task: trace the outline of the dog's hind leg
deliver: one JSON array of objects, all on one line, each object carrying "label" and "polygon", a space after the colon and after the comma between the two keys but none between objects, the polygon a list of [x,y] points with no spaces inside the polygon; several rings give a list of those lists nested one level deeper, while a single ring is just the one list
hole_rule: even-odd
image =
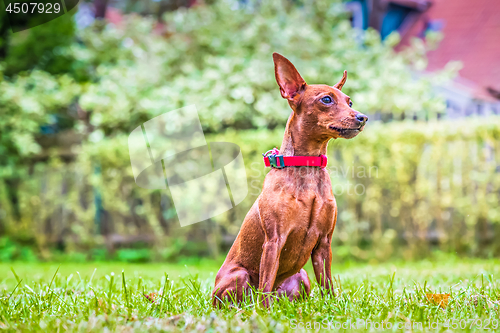
[{"label": "dog's hind leg", "polygon": [[243,294],[248,294],[248,290],[250,287],[250,277],[247,270],[241,267],[235,267],[227,271],[221,271],[217,274],[215,287],[212,294],[212,302],[214,307],[220,307],[222,303],[228,301],[232,303],[240,303],[243,299]]},{"label": "dog's hind leg", "polygon": [[288,278],[280,284],[276,290],[278,296],[286,296],[291,300],[303,298],[309,296],[311,288],[310,281],[306,271],[302,269],[297,273]]}]

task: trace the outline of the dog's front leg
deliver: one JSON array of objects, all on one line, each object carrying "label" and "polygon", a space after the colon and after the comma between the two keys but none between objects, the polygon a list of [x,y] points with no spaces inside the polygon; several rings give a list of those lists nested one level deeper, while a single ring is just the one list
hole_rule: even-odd
[{"label": "dog's front leg", "polygon": [[261,261],[260,265],[259,282],[259,290],[264,293],[263,306],[268,307],[270,303],[270,297],[269,297],[274,285],[279,266],[280,253],[285,243],[277,237],[273,237],[272,239],[267,239],[263,245],[263,249]]},{"label": "dog's front leg", "polygon": [[331,263],[332,257],[331,240],[332,234],[326,236],[319,240],[317,247],[313,250],[311,256],[313,267],[317,282],[319,283],[321,287],[333,296],[334,295],[332,278],[331,275]]}]

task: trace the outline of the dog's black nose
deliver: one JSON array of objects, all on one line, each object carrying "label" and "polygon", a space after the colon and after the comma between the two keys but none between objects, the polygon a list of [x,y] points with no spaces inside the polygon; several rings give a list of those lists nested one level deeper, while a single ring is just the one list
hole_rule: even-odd
[{"label": "dog's black nose", "polygon": [[368,121],[368,117],[365,115],[360,113],[356,115],[356,119],[361,122],[364,123]]}]

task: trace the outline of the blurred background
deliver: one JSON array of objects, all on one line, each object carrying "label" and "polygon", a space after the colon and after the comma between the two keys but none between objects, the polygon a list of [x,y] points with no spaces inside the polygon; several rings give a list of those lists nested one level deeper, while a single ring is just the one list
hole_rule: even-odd
[{"label": "blurred background", "polygon": [[[335,261],[349,260],[379,262],[394,259],[419,259],[442,253],[463,256],[499,257],[500,251],[500,6],[499,0],[357,0],[353,1],[189,0],[86,0],[63,16],[28,30],[12,34],[2,3],[0,14],[0,261],[90,261],[117,260],[134,262],[218,259],[224,257],[236,236],[245,215],[260,192],[265,173],[261,153],[281,144],[285,124],[291,110],[281,97],[274,78],[272,51],[288,56],[308,83],[336,84],[346,69],[349,77],[343,90],[353,99],[354,107],[371,118],[364,132],[353,140],[340,139],[329,144],[329,169],[339,210],[333,248]],[[207,141],[229,141],[240,145],[247,168],[249,195],[233,210],[203,222],[181,228],[174,208],[167,191],[141,189],[135,184],[126,140],[133,128],[158,115],[193,103],[197,107]]]}]

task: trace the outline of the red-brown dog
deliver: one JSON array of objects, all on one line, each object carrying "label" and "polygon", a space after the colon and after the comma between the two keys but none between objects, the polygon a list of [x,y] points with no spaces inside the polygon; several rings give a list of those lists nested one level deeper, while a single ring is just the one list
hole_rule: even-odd
[{"label": "red-brown dog", "polygon": [[[245,218],[240,231],[226,259],[216,277],[215,286],[212,297],[214,306],[218,306],[223,299],[231,299],[239,303],[250,286],[266,293],[275,291],[280,295],[285,295],[291,299],[310,292],[310,282],[307,274],[303,267],[311,255],[316,280],[322,287],[333,294],[331,271],[332,252],[331,247],[332,234],[336,223],[337,209],[328,172],[322,168],[312,167],[287,167],[280,169],[273,168],[266,176],[262,192]],[[346,70],[339,83],[334,86],[322,85],[307,85],[291,62],[281,55],[274,53],[275,75],[282,97],[286,99],[293,111],[288,120],[280,152],[284,156],[315,156],[326,155],[327,145],[330,139],[355,137],[363,128],[368,118],[364,115],[352,109],[350,97],[341,92],[347,76]],[[263,305],[269,306],[269,298],[265,297]]]}]

